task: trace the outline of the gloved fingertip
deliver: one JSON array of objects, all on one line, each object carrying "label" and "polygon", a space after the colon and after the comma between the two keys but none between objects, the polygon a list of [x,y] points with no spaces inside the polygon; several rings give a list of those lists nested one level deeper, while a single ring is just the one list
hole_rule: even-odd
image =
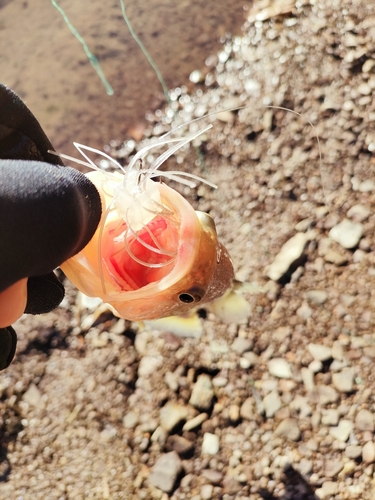
[{"label": "gloved fingertip", "polygon": [[15,330],[11,326],[0,329],[0,371],[8,367],[13,359],[16,350],[17,340],[17,336]]},{"label": "gloved fingertip", "polygon": [[45,275],[32,277],[28,279],[27,289],[28,287],[28,298],[25,313],[30,314],[43,314],[49,312],[59,305],[63,299],[65,294],[64,288],[53,272],[52,272]]}]

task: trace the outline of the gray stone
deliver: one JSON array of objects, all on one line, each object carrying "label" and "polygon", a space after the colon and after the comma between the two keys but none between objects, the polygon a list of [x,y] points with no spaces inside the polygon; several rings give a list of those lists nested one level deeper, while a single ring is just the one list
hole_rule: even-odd
[{"label": "gray stone", "polygon": [[292,372],[289,364],[285,359],[281,358],[272,358],[268,363],[268,367],[270,374],[276,377],[281,378],[291,378],[292,376]]},{"label": "gray stone", "polygon": [[332,358],[332,349],[328,347],[321,344],[317,344],[311,343],[307,346],[309,352],[314,359],[320,361],[326,361]]},{"label": "gray stone", "polygon": [[366,409],[361,409],[356,416],[355,421],[355,426],[357,430],[362,431],[367,431],[374,432],[375,427],[374,424],[374,417],[372,413],[368,410]]},{"label": "gray stone", "polygon": [[160,413],[160,425],[165,431],[169,432],[178,424],[183,420],[187,419],[188,413],[188,408],[179,404],[175,402],[167,402],[164,407],[161,408]]},{"label": "gray stone", "polygon": [[334,373],[332,376],[332,382],[336,389],[342,392],[348,393],[353,391],[355,372],[354,368],[346,367],[340,372]]},{"label": "gray stone", "polygon": [[169,436],[167,440],[167,444],[168,450],[172,451],[176,451],[179,455],[184,455],[192,451],[194,447],[194,443],[193,443],[187,439],[182,436],[176,435],[171,435],[173,436]]},{"label": "gray stone", "polygon": [[330,238],[338,243],[345,248],[349,249],[353,248],[357,246],[363,234],[364,229],[362,224],[358,222],[354,222],[347,219],[345,219],[330,230],[329,235]]},{"label": "gray stone", "polygon": [[149,482],[154,486],[167,493],[170,493],[173,489],[176,482],[178,476],[182,470],[182,464],[180,459],[178,455],[175,451],[173,451],[163,455],[159,457],[154,465],[151,469],[150,474],[148,478]]},{"label": "gray stone", "polygon": [[298,441],[301,436],[301,432],[299,428],[297,420],[290,418],[286,418],[279,424],[275,431],[275,435],[280,436],[278,437],[283,437],[292,441]]},{"label": "gray stone", "polygon": [[341,461],[335,460],[327,460],[325,463],[325,476],[329,478],[332,478],[336,476],[340,473],[344,466],[344,465]]},{"label": "gray stone", "polygon": [[215,470],[209,469],[204,469],[200,475],[212,484],[216,485],[220,484],[221,481],[223,476],[221,472]]},{"label": "gray stone", "polygon": [[317,390],[319,397],[319,403],[320,405],[324,405],[335,402],[339,399],[339,395],[336,390],[332,387],[323,385],[318,385]]},{"label": "gray stone", "polygon": [[193,388],[189,403],[193,406],[201,410],[207,410],[211,407],[213,400],[214,396],[214,392],[212,382],[208,375],[202,374],[198,378]]}]

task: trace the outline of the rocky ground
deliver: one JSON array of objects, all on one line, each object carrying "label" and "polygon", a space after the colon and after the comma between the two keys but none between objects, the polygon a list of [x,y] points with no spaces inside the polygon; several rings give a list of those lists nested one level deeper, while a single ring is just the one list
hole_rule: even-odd
[{"label": "rocky ground", "polygon": [[[63,305],[48,316],[23,318],[16,327],[20,339],[17,357],[9,369],[0,374],[2,443],[0,497],[6,499],[185,499],[318,500],[371,499],[375,497],[375,387],[374,368],[375,348],[373,291],[375,287],[375,188],[374,169],[375,7],[364,2],[326,0],[319,2],[274,3],[269,9],[255,11],[244,29],[244,36],[229,39],[207,70],[204,81],[189,95],[184,87],[171,92],[174,109],[148,115],[149,125],[145,136],[159,135],[172,126],[214,110],[248,105],[245,110],[220,112],[198,146],[204,158],[204,172],[193,148],[180,152],[168,165],[204,175],[220,186],[217,193],[202,185],[194,192],[182,190],[194,205],[214,216],[222,242],[230,249],[238,279],[257,283],[264,291],[247,296],[253,312],[243,324],[223,324],[210,313],[204,316],[202,338],[181,339],[168,332],[141,331],[138,326],[104,313],[98,319],[82,307],[70,285]],[[113,152],[126,159],[133,145],[129,141],[112,145]],[[302,115],[264,106],[287,107]]]}]

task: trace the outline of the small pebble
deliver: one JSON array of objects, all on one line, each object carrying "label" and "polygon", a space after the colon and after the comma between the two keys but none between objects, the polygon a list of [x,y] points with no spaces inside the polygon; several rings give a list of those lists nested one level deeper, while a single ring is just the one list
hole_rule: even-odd
[{"label": "small pebble", "polygon": [[329,481],[324,481],[321,487],[315,491],[316,496],[320,499],[322,500],[326,500],[332,498],[338,491],[338,486],[337,482]]},{"label": "small pebble", "polygon": [[201,499],[204,500],[209,500],[212,498],[213,492],[213,486],[210,484],[206,484],[202,486],[200,491]]},{"label": "small pebble", "polygon": [[272,358],[268,363],[268,369],[271,375],[272,375],[279,378],[291,378],[292,376],[292,372],[289,364],[285,359],[281,358]]},{"label": "small pebble", "polygon": [[277,281],[287,272],[293,263],[301,257],[308,241],[312,239],[313,235],[313,231],[306,233],[298,233],[291,238],[284,244],[272,263],[268,268],[267,275],[271,280]]},{"label": "small pebble", "polygon": [[208,416],[207,413],[202,413],[187,421],[184,425],[182,429],[184,432],[188,432],[200,426],[203,422],[207,420]]},{"label": "small pebble", "polygon": [[220,448],[220,444],[219,437],[215,434],[210,433],[206,432],[203,437],[202,450],[202,454],[212,455],[216,455],[218,452]]},{"label": "small pebble", "polygon": [[374,418],[373,413],[366,409],[361,409],[357,414],[355,420],[355,426],[357,430],[362,431],[367,431],[374,432],[375,428],[374,423]]},{"label": "small pebble", "polygon": [[332,376],[332,382],[336,389],[342,392],[348,393],[353,391],[355,372],[354,368],[350,367],[346,367],[340,372],[334,373]]},{"label": "small pebble", "polygon": [[292,441],[298,441],[301,436],[301,432],[296,419],[290,418],[286,418],[279,424],[275,431],[275,435],[281,437],[288,439]]},{"label": "small pebble", "polygon": [[175,402],[169,401],[160,409],[160,425],[166,432],[170,432],[173,428],[183,420],[187,419],[188,413],[188,408]]},{"label": "small pebble", "polygon": [[241,354],[241,355],[247,351],[250,351],[253,346],[253,342],[249,339],[240,337],[237,337],[232,344],[232,350],[233,350],[239,354]]},{"label": "small pebble", "polygon": [[252,420],[255,418],[256,414],[254,406],[254,403],[252,398],[247,398],[241,406],[240,410],[240,414],[241,418],[248,420]]},{"label": "small pebble", "polygon": [[337,409],[328,409],[322,411],[322,424],[325,425],[334,426],[338,424],[339,420],[339,413]]},{"label": "small pebble", "polygon": [[330,428],[329,432],[332,437],[340,441],[345,442],[347,441],[352,431],[353,431],[354,425],[352,421],[343,419],[339,421],[337,427],[334,427]]},{"label": "small pebble", "polygon": [[303,367],[301,369],[301,375],[306,391],[309,392],[313,391],[314,387],[315,387],[314,378],[314,374],[309,368]]},{"label": "small pebble", "polygon": [[345,449],[345,453],[347,457],[351,459],[355,459],[359,458],[362,454],[362,447],[358,445],[348,445]]},{"label": "small pebble", "polygon": [[310,343],[307,347],[311,355],[315,360],[322,361],[326,361],[332,358],[332,349],[326,346],[319,344]]},{"label": "small pebble", "polygon": [[306,296],[307,300],[315,304],[320,305],[324,304],[327,300],[328,298],[328,294],[326,291],[322,290],[311,290],[307,292],[306,291]]},{"label": "small pebble", "polygon": [[341,461],[335,460],[327,460],[325,463],[325,467],[324,472],[326,477],[331,478],[335,477],[336,476],[340,473],[344,466],[344,465]]},{"label": "small pebble", "polygon": [[323,406],[327,404],[334,403],[339,399],[339,395],[336,390],[332,387],[331,386],[319,385],[317,388],[318,393],[319,397],[319,404]]},{"label": "small pebble", "polygon": [[364,229],[362,225],[358,222],[353,222],[347,219],[345,219],[330,230],[329,235],[330,238],[338,243],[345,248],[349,249],[353,248],[357,246],[363,234]]},{"label": "small pebble", "polygon": [[214,396],[214,392],[212,383],[211,378],[207,375],[203,374],[198,377],[197,381],[194,385],[191,396],[189,402],[191,405],[201,410],[207,410],[211,407],[213,400]]},{"label": "small pebble", "polygon": [[373,441],[369,441],[363,446],[362,453],[362,457],[364,462],[367,463],[371,463],[375,462],[375,446]]},{"label": "small pebble", "polygon": [[349,209],[347,213],[347,216],[352,219],[356,222],[362,222],[366,220],[370,215],[371,214],[371,210],[367,207],[363,205],[359,204],[356,204]]},{"label": "small pebble", "polygon": [[173,451],[160,456],[157,460],[154,465],[151,469],[150,475],[148,477],[149,482],[154,486],[167,493],[169,493],[172,491],[178,476],[182,469],[182,464],[180,459],[178,455],[175,451]]},{"label": "small pebble", "polygon": [[264,397],[263,402],[264,410],[267,418],[269,418],[273,417],[278,410],[282,407],[282,403],[278,393],[277,391],[272,391]]}]

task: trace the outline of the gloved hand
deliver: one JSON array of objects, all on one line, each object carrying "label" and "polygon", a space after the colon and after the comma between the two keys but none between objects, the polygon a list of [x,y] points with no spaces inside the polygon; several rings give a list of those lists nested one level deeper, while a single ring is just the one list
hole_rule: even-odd
[{"label": "gloved hand", "polygon": [[[101,218],[101,204],[99,195],[94,185],[81,173],[73,168],[65,167],[59,157],[47,153],[53,148],[38,122],[23,102],[12,90],[0,83],[0,356],[0,369],[7,367],[13,358],[16,347],[17,338],[13,328],[3,323],[9,317],[15,320],[23,311],[23,306],[26,300],[25,313],[42,314],[55,308],[64,297],[64,289],[52,270],[85,247],[94,233]],[[13,309],[19,309],[14,318]],[[25,291],[27,282],[27,299]]]}]

